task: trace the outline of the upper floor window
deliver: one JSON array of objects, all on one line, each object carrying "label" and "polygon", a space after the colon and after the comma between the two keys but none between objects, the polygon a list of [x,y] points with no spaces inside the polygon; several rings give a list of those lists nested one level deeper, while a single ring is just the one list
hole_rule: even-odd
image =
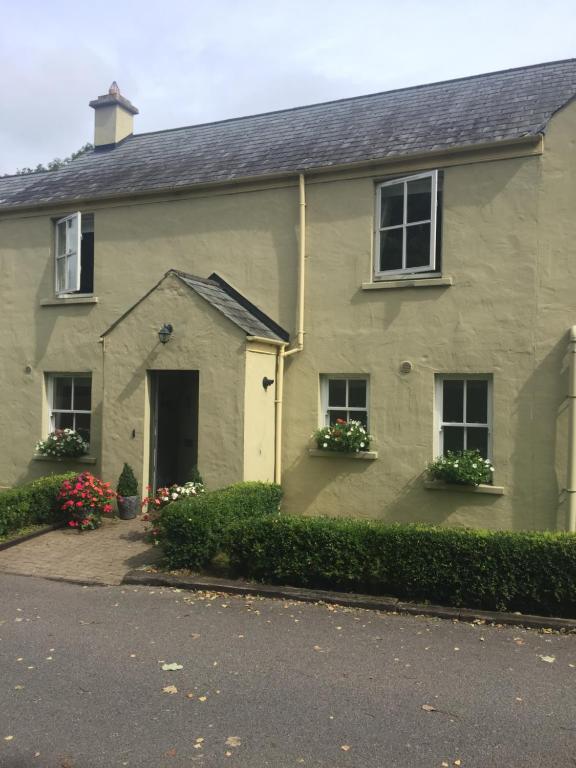
[{"label": "upper floor window", "polygon": [[440,178],[437,170],[384,182],[378,185],[376,210],[377,218],[375,252],[375,273],[377,277],[425,272],[439,272],[439,243],[440,227],[439,204]]},{"label": "upper floor window", "polygon": [[436,379],[436,399],[439,433],[438,453],[443,455],[448,451],[458,452],[464,450],[477,449],[484,458],[491,459],[491,434],[492,408],[491,377],[484,375],[438,375]]},{"label": "upper floor window", "polygon": [[321,393],[322,407],[324,414],[324,425],[328,426],[335,424],[337,419],[348,421],[353,420],[360,421],[367,429],[368,425],[368,380],[366,376],[336,375],[323,375],[321,379]]},{"label": "upper floor window", "polygon": [[94,215],[77,213],[61,218],[56,223],[55,261],[55,269],[56,295],[61,296],[72,294],[92,294],[94,287]]}]

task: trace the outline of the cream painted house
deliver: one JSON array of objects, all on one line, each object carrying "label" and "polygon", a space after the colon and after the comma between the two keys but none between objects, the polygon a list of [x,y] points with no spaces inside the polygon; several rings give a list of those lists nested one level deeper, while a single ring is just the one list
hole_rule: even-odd
[{"label": "cream painted house", "polygon": [[[135,108],[115,87],[95,101],[95,149],[58,171],[0,178],[1,349],[0,386],[0,485],[11,485],[67,467],[87,468],[114,482],[125,460],[134,467],[143,485],[187,480],[196,464],[210,488],[245,479],[281,480],[287,511],[513,529],[576,528],[576,383],[570,373],[576,361],[576,130],[576,60],[568,60],[221,122],[134,135]],[[495,463],[494,485],[472,491],[439,489],[426,482],[424,465],[445,449],[476,446]],[[371,452],[346,456],[315,451],[310,437],[316,428],[339,417],[364,420],[374,438]],[[90,456],[62,463],[36,457],[34,443],[58,426],[73,426],[90,438]]]}]

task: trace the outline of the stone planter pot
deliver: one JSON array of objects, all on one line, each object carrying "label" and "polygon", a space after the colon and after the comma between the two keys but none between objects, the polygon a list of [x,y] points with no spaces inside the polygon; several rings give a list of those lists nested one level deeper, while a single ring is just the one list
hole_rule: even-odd
[{"label": "stone planter pot", "polygon": [[140,496],[120,497],[120,495],[117,499],[118,510],[120,519],[124,520],[128,520],[136,518],[140,510]]}]

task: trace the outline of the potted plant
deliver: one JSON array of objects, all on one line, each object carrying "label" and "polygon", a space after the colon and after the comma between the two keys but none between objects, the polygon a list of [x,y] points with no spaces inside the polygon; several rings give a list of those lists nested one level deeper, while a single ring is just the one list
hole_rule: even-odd
[{"label": "potted plant", "polygon": [[361,422],[354,420],[346,421],[342,419],[336,419],[335,424],[318,429],[314,434],[313,437],[319,450],[346,453],[358,453],[368,451],[370,448],[371,435],[368,434],[364,426]]},{"label": "potted plant", "polygon": [[140,504],[140,498],[138,492],[138,485],[137,480],[131,467],[125,462],[118,481],[117,490],[117,501],[119,516],[122,520],[127,520],[135,518],[139,512]]},{"label": "potted plant", "polygon": [[439,457],[428,465],[427,469],[430,479],[448,484],[474,486],[478,486],[482,484],[492,484],[492,476],[494,469],[490,461],[483,458],[478,450],[465,450],[456,452],[447,451],[445,455]]},{"label": "potted plant", "polygon": [[46,440],[39,441],[36,445],[36,450],[37,454],[58,458],[63,457],[78,457],[87,453],[89,447],[87,442],[74,430],[68,428],[64,429],[57,429],[53,432],[49,434]]}]

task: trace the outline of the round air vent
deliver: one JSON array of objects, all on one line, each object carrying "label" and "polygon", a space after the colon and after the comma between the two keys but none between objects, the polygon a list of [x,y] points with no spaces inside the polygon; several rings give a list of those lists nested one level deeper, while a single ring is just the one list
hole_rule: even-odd
[{"label": "round air vent", "polygon": [[403,374],[407,374],[411,372],[413,368],[413,366],[412,362],[408,361],[403,361],[400,365],[400,372]]}]

